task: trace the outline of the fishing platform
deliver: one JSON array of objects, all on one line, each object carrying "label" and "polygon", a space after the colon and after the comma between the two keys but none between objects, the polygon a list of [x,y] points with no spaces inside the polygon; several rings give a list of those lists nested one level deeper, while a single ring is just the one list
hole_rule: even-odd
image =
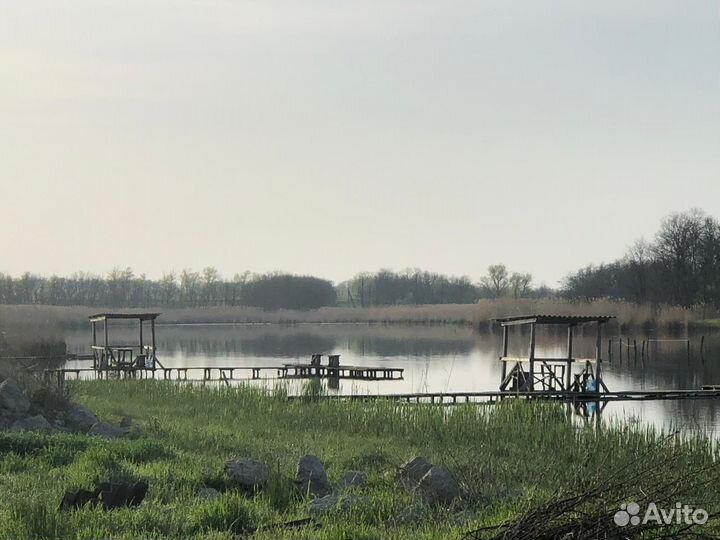
[{"label": "fishing platform", "polygon": [[[74,355],[66,358],[77,360],[92,360],[92,367],[31,368],[27,370],[39,374],[47,381],[56,380],[60,385],[67,379],[97,379],[125,377],[170,380],[220,381],[227,382],[234,381],[268,379],[328,379],[331,384],[342,379],[370,381],[394,381],[403,379],[404,368],[381,366],[358,366],[341,364],[339,354],[328,354],[328,364],[322,364],[323,354],[313,354],[309,363],[293,362],[276,365],[248,366],[191,366],[183,367],[165,366],[158,360],[156,342],[156,319],[162,314],[155,312],[107,312],[94,314],[89,317],[91,325],[91,355]],[[136,322],[138,331],[137,343],[116,344],[111,339],[110,324],[114,321],[121,321],[125,327]],[[145,324],[150,325],[150,344],[145,343]],[[98,330],[101,325],[102,339],[98,335]]]},{"label": "fishing platform", "polygon": [[[155,369],[156,364],[163,366],[157,361],[156,348],[155,321],[161,313],[149,313],[145,312],[133,313],[119,313],[100,313],[90,316],[89,320],[91,324],[92,338],[91,351],[92,349],[93,370],[104,371],[117,371],[143,369]],[[111,344],[109,337],[109,321],[137,321],[139,334],[138,344]],[[144,344],[144,326],[146,322],[150,322],[151,342],[148,346]],[[103,329],[103,344],[98,344],[97,327],[101,322]]]},{"label": "fishing platform", "polygon": [[[500,357],[502,368],[500,391],[542,391],[578,393],[583,392],[600,393],[609,391],[602,378],[602,364],[601,349],[603,325],[616,317],[612,316],[567,316],[534,314],[496,318],[492,320],[501,325],[503,332],[502,353]],[[567,328],[567,342],[566,357],[537,357],[536,352],[536,326],[559,326]],[[574,329],[580,325],[594,325],[596,329],[595,358],[578,358],[574,356],[573,349]],[[529,348],[527,357],[508,357],[509,339],[509,328],[515,326],[530,326]]]}]

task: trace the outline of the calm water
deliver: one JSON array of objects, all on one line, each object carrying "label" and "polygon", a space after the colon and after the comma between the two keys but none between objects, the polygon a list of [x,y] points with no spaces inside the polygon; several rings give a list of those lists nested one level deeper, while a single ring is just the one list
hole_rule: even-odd
[{"label": "calm water", "polygon": [[[340,354],[342,363],[355,365],[401,367],[405,369],[404,380],[383,382],[341,381],[338,389],[332,391],[343,393],[392,393],[434,391],[469,391],[498,390],[501,366],[498,360],[501,344],[501,333],[479,333],[470,329],[447,326],[393,326],[350,324],[303,324],[290,326],[266,325],[209,325],[157,326],[158,357],[165,367],[214,366],[274,366],[293,361],[308,361],[313,352]],[[650,359],[643,364],[624,355],[621,363],[615,346],[613,363],[604,362],[604,379],[610,390],[697,389],[703,384],[720,384],[720,334],[706,338],[705,361],[701,361],[698,349],[700,336],[692,336],[695,353],[689,361],[684,343],[663,343],[652,346]],[[720,401],[695,400],[639,403],[610,403],[604,418],[624,417],[659,426],[718,431],[720,427]],[[539,332],[537,356],[564,356],[565,335]],[[66,338],[70,352],[88,353],[91,335],[89,331],[69,331]],[[576,335],[575,352],[576,357],[594,357],[595,336],[590,328],[587,335]],[[528,335],[512,330],[509,355],[527,355]],[[137,328],[112,327],[111,337],[118,343],[133,343],[137,338]],[[608,335],[603,337],[603,357],[607,358]],[[272,386],[274,380],[251,383]],[[640,341],[648,336],[635,335],[628,338]],[[651,336],[655,338],[686,336]]]}]

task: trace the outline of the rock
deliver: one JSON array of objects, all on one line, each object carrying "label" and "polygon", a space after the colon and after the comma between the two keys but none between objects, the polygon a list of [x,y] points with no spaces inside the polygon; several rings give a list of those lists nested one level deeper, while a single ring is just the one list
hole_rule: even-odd
[{"label": "rock", "polygon": [[99,504],[106,510],[114,509],[126,506],[129,507],[136,507],[140,505],[146,496],[149,486],[146,481],[138,481],[133,483],[125,482],[121,482],[115,483],[105,482],[97,484],[94,491],[90,491],[82,489],[70,492],[66,492],[60,504],[60,509],[64,510],[80,508],[88,504],[95,506]]},{"label": "rock", "polygon": [[269,469],[264,463],[250,458],[230,459],[225,464],[225,471],[232,481],[242,488],[248,491],[255,491],[265,486],[269,477]]},{"label": "rock", "polygon": [[98,495],[98,499],[105,509],[113,509],[125,506],[136,507],[144,500],[149,486],[146,481],[139,481],[134,483],[123,482],[115,483],[102,483],[97,486],[96,491]]},{"label": "rock", "polygon": [[327,513],[334,510],[344,512],[349,510],[358,503],[361,499],[354,495],[346,494],[342,495],[329,494],[324,497],[313,499],[310,504],[310,515],[319,515]]},{"label": "rock", "polygon": [[364,472],[348,470],[344,472],[342,477],[340,481],[340,485],[341,489],[354,488],[362,488],[366,486],[367,482],[366,475]]},{"label": "rock", "polygon": [[98,423],[98,419],[94,412],[78,404],[70,404],[67,410],[66,415],[67,420],[70,425],[77,430],[82,432],[87,433],[94,424]]},{"label": "rock", "polygon": [[121,428],[113,426],[105,422],[96,422],[90,429],[87,434],[100,437],[107,439],[111,439],[124,437],[126,435],[126,431]]},{"label": "rock", "polygon": [[201,487],[198,492],[198,497],[204,500],[213,500],[217,498],[221,495],[219,491],[213,488],[205,487]]},{"label": "rock", "polygon": [[0,406],[12,412],[25,413],[30,410],[31,405],[29,400],[13,379],[8,378],[0,384]]},{"label": "rock", "polygon": [[124,429],[129,431],[133,424],[132,419],[130,416],[123,416],[123,417],[120,422],[119,426]]},{"label": "rock", "polygon": [[433,466],[421,479],[415,491],[427,505],[445,505],[450,503],[461,496],[460,486],[446,467],[440,466]]},{"label": "rock", "polygon": [[428,471],[432,468],[432,464],[422,457],[416,457],[402,465],[399,469],[398,474],[399,481],[402,487],[409,491],[413,491],[418,485],[420,481]]},{"label": "rock", "polygon": [[42,415],[37,415],[35,416],[18,419],[11,426],[11,431],[17,431],[19,432],[28,431],[49,433],[55,431],[55,429]]},{"label": "rock", "polygon": [[80,489],[75,491],[66,492],[61,502],[60,507],[61,510],[79,509],[88,504],[95,505],[98,503],[97,496],[95,493],[84,489]]},{"label": "rock", "polygon": [[323,497],[331,493],[332,488],[328,480],[325,468],[322,462],[316,456],[310,455],[305,455],[299,461],[297,467],[295,482],[303,494],[309,494],[315,497]]}]

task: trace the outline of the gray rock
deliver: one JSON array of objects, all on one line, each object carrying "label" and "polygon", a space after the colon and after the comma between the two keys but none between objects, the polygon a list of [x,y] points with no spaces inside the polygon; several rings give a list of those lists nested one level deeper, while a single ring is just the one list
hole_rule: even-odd
[{"label": "gray rock", "polygon": [[461,496],[460,486],[447,468],[442,466],[433,466],[421,479],[415,491],[425,503],[429,505],[446,505],[450,503]]},{"label": "gray rock", "polygon": [[123,417],[120,422],[119,426],[124,429],[126,430],[130,430],[133,424],[132,418],[129,416],[123,416]]},{"label": "gray rock", "polygon": [[79,431],[87,433],[87,432],[92,426],[98,422],[98,419],[94,412],[78,404],[70,404],[66,414],[67,422],[74,428]]},{"label": "gray rock", "polygon": [[248,491],[254,491],[263,487],[267,484],[269,476],[269,469],[264,463],[250,458],[230,459],[225,464],[225,471],[232,481],[242,488]]},{"label": "gray rock", "polygon": [[217,498],[221,495],[219,491],[213,488],[206,487],[202,487],[198,492],[198,497],[204,500],[213,500]]},{"label": "gray rock", "polygon": [[13,379],[8,378],[0,384],[0,406],[12,412],[25,413],[29,411],[31,406],[30,401]]},{"label": "gray rock", "polygon": [[366,476],[365,472],[349,470],[344,472],[342,477],[340,481],[340,485],[341,489],[354,488],[362,488],[366,486],[367,482]]},{"label": "gray rock", "polygon": [[11,431],[28,431],[49,433],[55,431],[55,428],[41,415],[35,415],[37,416],[28,417],[16,420],[11,427]]},{"label": "gray rock", "polygon": [[336,511],[345,512],[349,510],[359,502],[361,501],[360,497],[348,494],[341,495],[329,494],[323,497],[314,499],[310,502],[310,507],[309,511],[311,515],[318,515],[325,514],[331,511]]},{"label": "gray rock", "polygon": [[112,439],[124,437],[126,435],[126,431],[121,428],[117,427],[105,422],[97,422],[92,426],[88,432],[89,435],[97,436],[103,438],[108,439]]},{"label": "gray rock", "polygon": [[416,457],[401,466],[398,472],[398,478],[402,487],[409,491],[413,491],[418,485],[427,472],[434,466],[423,457]]},{"label": "gray rock", "polygon": [[298,463],[295,481],[296,484],[303,494],[309,494],[315,497],[323,497],[331,493],[332,488],[328,480],[326,471],[324,465],[316,456],[310,455],[306,455],[301,458]]}]

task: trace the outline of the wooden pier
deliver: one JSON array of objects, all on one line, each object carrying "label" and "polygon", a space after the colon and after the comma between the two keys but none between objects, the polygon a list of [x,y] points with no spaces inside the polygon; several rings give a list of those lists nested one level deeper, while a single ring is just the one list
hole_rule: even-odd
[{"label": "wooden pier", "polygon": [[[390,381],[402,380],[404,369],[384,366],[363,366],[341,365],[339,354],[328,354],[328,364],[322,364],[322,354],[313,354],[310,363],[293,362],[274,366],[208,366],[166,367],[157,358],[155,323],[160,314],[155,312],[96,313],[88,318],[91,324],[91,355],[66,355],[65,359],[92,360],[92,367],[41,368],[37,365],[27,366],[24,371],[38,375],[48,382],[56,382],[61,385],[68,379],[100,379],[131,378],[194,381],[221,381],[227,383],[233,381],[271,379],[328,379],[332,388],[339,380]],[[109,326],[110,321],[138,322],[138,342],[133,344],[116,344],[110,339]],[[150,323],[150,344],[146,345],[144,339],[144,323]],[[98,324],[102,324],[102,345],[98,339]],[[29,356],[27,360],[37,359]]]},{"label": "wooden pier", "polygon": [[[506,399],[520,399],[552,401],[566,403],[588,403],[595,402],[604,403],[618,401],[626,402],[631,401],[683,400],[690,399],[720,399],[720,386],[716,389],[664,391],[663,390],[609,392],[517,391],[457,392],[438,392],[387,394],[344,394],[329,394],[320,396],[319,399],[334,400],[368,401],[381,400],[397,401],[408,403],[429,403],[449,405],[465,403],[479,403],[494,404]],[[294,396],[289,399],[307,399],[303,396]]]},{"label": "wooden pier", "polygon": [[61,383],[68,380],[127,378],[191,381],[218,381],[223,382],[248,380],[295,379],[308,379],[317,378],[374,381],[393,381],[402,380],[404,370],[400,368],[369,366],[338,366],[316,365],[304,363],[291,363],[275,366],[209,366],[163,367],[154,369],[118,367],[108,367],[101,369],[90,367],[39,369],[29,369],[27,370],[40,376],[46,381]]},{"label": "wooden pier", "polygon": [[[526,391],[592,392],[609,391],[602,378],[601,338],[603,325],[615,317],[611,316],[565,316],[541,314],[530,314],[492,319],[501,325],[503,332],[502,353],[499,359],[502,364],[500,391]],[[536,326],[559,326],[567,328],[567,355],[561,358],[540,357],[536,355]],[[594,324],[596,328],[595,358],[578,358],[574,356],[573,343],[574,331],[577,326]],[[527,357],[508,357],[509,337],[509,328],[515,326],[530,326],[530,338]]]}]

